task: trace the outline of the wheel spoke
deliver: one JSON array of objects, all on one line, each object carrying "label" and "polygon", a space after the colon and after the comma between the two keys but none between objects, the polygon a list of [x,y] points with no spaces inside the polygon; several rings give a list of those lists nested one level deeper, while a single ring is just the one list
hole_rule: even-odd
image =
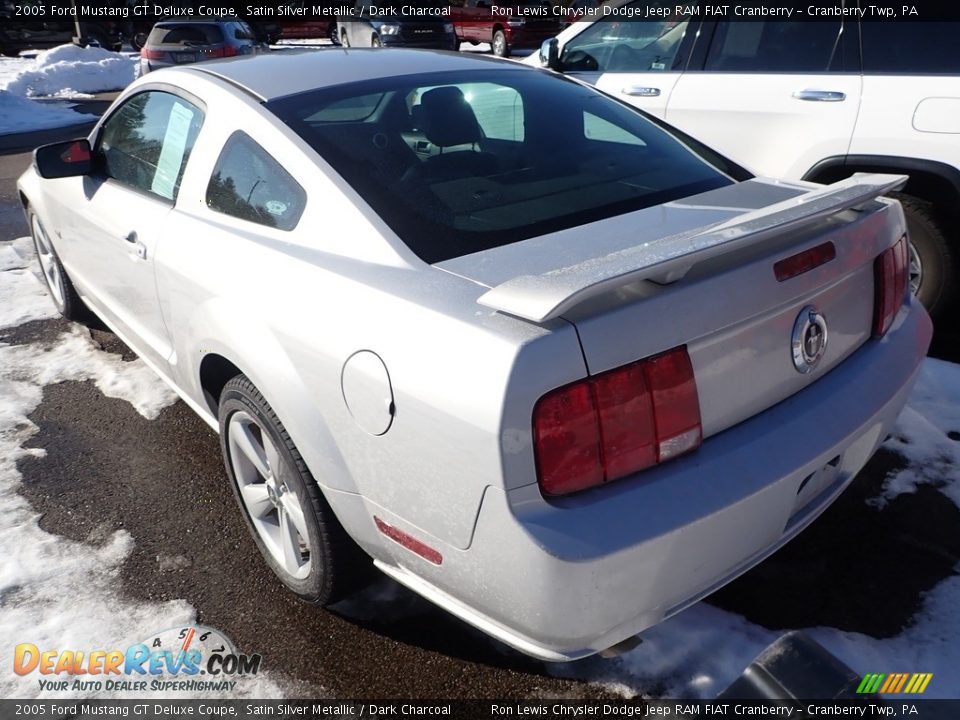
[{"label": "wheel spoke", "polygon": [[295,494],[291,490],[287,490],[281,497],[281,502],[286,515],[305,542],[308,536],[306,523],[303,511]]},{"label": "wheel spoke", "polygon": [[264,450],[251,432],[251,424],[240,422],[235,424],[234,431],[231,436],[236,446],[264,479],[270,476],[270,470]]},{"label": "wheel spoke", "polygon": [[279,513],[279,541],[282,551],[284,564],[286,565],[288,572],[295,573],[300,567],[302,563],[299,536],[293,523],[285,510],[281,509]]},{"label": "wheel spoke", "polygon": [[240,490],[247,508],[251,516],[255,518],[262,518],[269,514],[274,508],[273,504],[271,503],[266,485],[262,483],[252,483],[241,486]]},{"label": "wheel spoke", "polygon": [[262,444],[264,451],[264,455],[268,467],[275,477],[279,476],[284,465],[275,446],[265,431],[261,428]]}]

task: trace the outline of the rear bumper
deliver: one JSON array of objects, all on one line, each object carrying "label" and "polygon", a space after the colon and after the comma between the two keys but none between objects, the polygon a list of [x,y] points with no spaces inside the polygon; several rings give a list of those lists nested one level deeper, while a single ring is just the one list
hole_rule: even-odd
[{"label": "rear bumper", "polygon": [[932,335],[930,319],[915,302],[882,341],[871,341],[810,387],[757,416],[709,439],[697,453],[602,488],[548,504],[533,484],[509,492],[487,487],[470,549],[445,553],[442,567],[377,563],[385,572],[477,627],[526,653],[551,661],[576,659],[607,648],[675,614],[757,564],[807,526],[845,489],[890,431],[909,394]]}]

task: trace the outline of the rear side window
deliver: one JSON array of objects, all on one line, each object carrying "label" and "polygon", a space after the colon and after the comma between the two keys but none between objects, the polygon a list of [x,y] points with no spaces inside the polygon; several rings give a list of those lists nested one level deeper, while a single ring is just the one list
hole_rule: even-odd
[{"label": "rear side window", "polygon": [[184,99],[166,92],[151,91],[138,94],[129,99],[105,121],[98,142],[98,159],[106,176],[134,189],[172,201],[176,198],[186,165],[203,121],[203,111]]},{"label": "rear side window", "polygon": [[960,22],[866,22],[860,23],[863,53],[863,68],[865,73],[912,74],[959,74],[960,68]]},{"label": "rear side window", "polygon": [[185,24],[155,26],[148,39],[148,45],[178,45],[187,46],[194,45],[217,44],[223,43],[224,37],[221,29],[218,25],[212,24],[184,23]]},{"label": "rear side window", "polygon": [[292,230],[298,222],[306,203],[306,192],[268,153],[245,134],[238,131],[229,138],[217,162],[207,190],[206,200],[208,207],[218,212],[258,224],[287,231]]},{"label": "rear side window", "polygon": [[829,70],[842,70],[842,22],[797,22],[770,21],[766,22],[719,22],[706,59],[706,70],[726,72],[825,72]]}]

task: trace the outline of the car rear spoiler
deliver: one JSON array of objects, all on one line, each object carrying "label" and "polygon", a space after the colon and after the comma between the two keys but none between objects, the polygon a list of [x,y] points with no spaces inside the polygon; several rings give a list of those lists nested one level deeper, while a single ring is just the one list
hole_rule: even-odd
[{"label": "car rear spoiler", "polygon": [[903,188],[908,178],[902,175],[860,173],[828,186],[812,190],[800,196],[749,212],[722,223],[658,239],[580,263],[538,275],[517,276],[492,288],[477,300],[480,304],[498,311],[540,323],[556,318],[582,302],[620,286],[642,280],[648,280],[664,284],[678,281],[698,263],[847,209],[857,209],[885,194]]}]

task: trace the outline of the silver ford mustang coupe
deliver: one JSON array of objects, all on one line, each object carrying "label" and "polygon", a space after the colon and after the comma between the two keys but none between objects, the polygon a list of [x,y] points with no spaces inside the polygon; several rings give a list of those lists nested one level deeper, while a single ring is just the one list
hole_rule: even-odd
[{"label": "silver ford mustang coupe", "polygon": [[694,140],[575,80],[507,61],[425,51],[332,50],[172,67],[138,80],[121,95],[87,139],[40,148],[18,186],[51,296],[66,318],[92,309],[220,434],[226,468],[244,516],[267,563],[285,585],[308,601],[326,605],[353,589],[369,563],[474,626],[524,652],[556,662],[623,647],[631,638],[732,580],[794,537],[840,494],[886,436],[904,404],[932,335],[929,318],[908,295],[905,223],[899,203],[881,197],[905,182],[901,176],[859,175],[830,186],[756,178]]}]

